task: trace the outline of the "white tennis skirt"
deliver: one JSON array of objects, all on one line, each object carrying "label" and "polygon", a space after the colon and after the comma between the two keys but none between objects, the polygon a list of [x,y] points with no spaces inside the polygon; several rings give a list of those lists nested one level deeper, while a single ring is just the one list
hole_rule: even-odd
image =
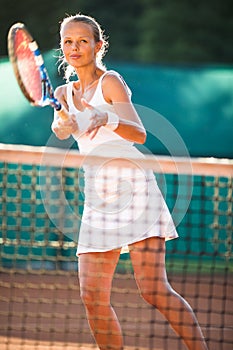
[{"label": "white tennis skirt", "polygon": [[85,198],[77,250],[77,255],[89,252],[102,252],[112,250],[118,248],[122,248],[122,252],[126,252],[129,244],[151,237],[162,237],[166,240],[177,238],[178,236],[173,220],[158,186],[152,171],[147,171],[139,169],[116,169],[107,166],[103,167],[96,167],[85,166],[85,177],[84,194]]}]

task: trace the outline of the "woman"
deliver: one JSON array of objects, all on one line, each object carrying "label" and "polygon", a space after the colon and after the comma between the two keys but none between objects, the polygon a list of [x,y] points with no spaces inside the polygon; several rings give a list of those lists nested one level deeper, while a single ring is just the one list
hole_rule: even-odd
[{"label": "woman", "polygon": [[[90,327],[99,349],[123,349],[123,341],[120,325],[110,302],[112,279],[122,249],[126,246],[129,250],[137,284],[144,299],[159,310],[165,317],[190,350],[206,350],[207,346],[200,328],[191,308],[185,300],[172,289],[168,282],[165,267],[165,240],[178,237],[169,212],[158,188],[152,173],[145,173],[135,165],[133,180],[129,170],[122,170],[124,182],[118,180],[116,171],[110,169],[105,163],[98,167],[84,166],[85,174],[85,202],[77,252],[79,259],[79,273],[81,297],[85,307]],[[131,101],[131,92],[120,75],[114,71],[106,71],[102,64],[102,60],[107,44],[99,25],[93,18],[79,14],[63,19],[60,32],[63,61],[66,65],[66,79],[72,74],[70,67],[79,79],[56,88],[56,96],[68,110],[70,116],[68,120],[62,120],[55,114],[52,129],[59,139],[65,139],[72,135],[78,143],[80,153],[108,155],[114,157],[142,156],[132,143],[144,144],[146,137],[146,132]],[[145,213],[152,213],[145,223]],[[140,207],[135,204],[140,202]]]}]

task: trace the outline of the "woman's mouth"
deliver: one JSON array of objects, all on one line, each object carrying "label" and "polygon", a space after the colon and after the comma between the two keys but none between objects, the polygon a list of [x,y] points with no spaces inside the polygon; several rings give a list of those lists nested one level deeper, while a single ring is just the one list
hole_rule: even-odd
[{"label": "woman's mouth", "polygon": [[78,59],[82,56],[79,54],[73,54],[69,56],[71,59]]}]

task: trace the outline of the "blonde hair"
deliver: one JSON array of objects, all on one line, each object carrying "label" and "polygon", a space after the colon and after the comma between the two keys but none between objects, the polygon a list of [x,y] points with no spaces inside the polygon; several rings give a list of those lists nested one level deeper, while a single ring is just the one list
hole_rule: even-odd
[{"label": "blonde hair", "polygon": [[[90,26],[92,29],[93,34],[95,42],[97,43],[102,40],[102,46],[100,50],[98,52],[96,56],[97,64],[99,68],[101,68],[105,69],[105,67],[102,61],[103,58],[107,51],[107,49],[109,45],[106,36],[105,36],[103,31],[97,21],[93,18],[92,17],[81,14],[75,14],[77,15],[69,16],[63,19],[60,26],[60,35],[62,30],[67,23],[74,22],[81,22],[86,24]],[[60,50],[61,54],[59,57],[59,61],[60,63],[58,69],[60,71],[61,67],[64,71],[64,77],[67,82],[69,81],[71,76],[75,75],[75,71],[73,67],[68,64],[65,59],[61,49]]]}]

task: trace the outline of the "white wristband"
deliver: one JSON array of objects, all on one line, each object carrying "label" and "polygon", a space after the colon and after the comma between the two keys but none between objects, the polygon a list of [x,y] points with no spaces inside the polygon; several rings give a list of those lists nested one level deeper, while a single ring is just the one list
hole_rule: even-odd
[{"label": "white wristband", "polygon": [[104,126],[107,128],[113,131],[116,130],[119,124],[119,118],[117,114],[111,112],[107,112],[108,116],[108,120],[106,125]]}]

